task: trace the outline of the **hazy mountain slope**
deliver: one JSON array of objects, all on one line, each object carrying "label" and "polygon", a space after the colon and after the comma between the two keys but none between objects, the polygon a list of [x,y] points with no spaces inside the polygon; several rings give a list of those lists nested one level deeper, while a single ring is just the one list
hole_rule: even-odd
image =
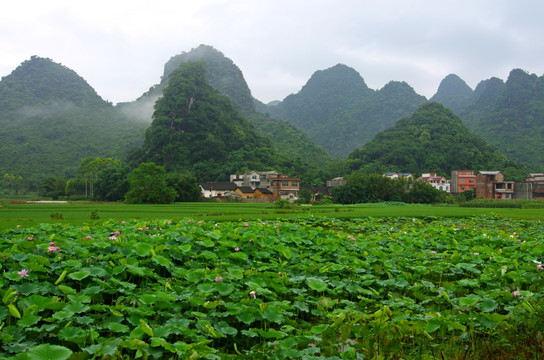
[{"label": "hazy mountain slope", "polygon": [[165,68],[161,83],[153,87],[135,102],[123,106],[126,112],[134,112],[142,114],[148,114],[150,122],[153,103],[161,96],[170,74],[180,64],[192,61],[204,61],[206,68],[206,76],[209,84],[231,100],[233,105],[248,119],[252,121],[258,133],[268,138],[279,153],[289,158],[301,158],[303,162],[321,166],[330,159],[327,153],[313,142],[308,136],[288,123],[276,120],[265,115],[255,111],[255,105],[257,101],[253,98],[241,71],[233,62],[219,51],[210,46],[202,45],[188,52],[174,56],[165,64]]},{"label": "hazy mountain slope", "polygon": [[34,56],[29,60],[25,61],[10,74],[0,80],[0,169],[0,173],[14,173],[29,179],[37,179],[53,175],[73,175],[84,157],[123,157],[128,149],[142,142],[146,124],[133,121],[121,115],[110,103],[103,101],[89,84],[72,70],[49,59]]},{"label": "hazy mountain slope", "polygon": [[345,65],[339,64],[328,69],[315,72],[298,93],[290,95],[277,105],[268,107],[270,114],[288,121],[304,131],[319,145],[323,147],[331,155],[337,157],[345,157],[354,149],[361,146],[378,132],[392,125],[399,119],[412,113],[418,105],[424,102],[425,98],[416,94],[406,83],[394,82],[388,83],[381,91],[375,91],[368,88],[363,79],[355,70]]},{"label": "hazy mountain slope", "polygon": [[456,74],[451,74],[442,79],[436,94],[428,101],[435,102],[439,102],[459,115],[464,110],[474,102],[473,90],[460,78]]},{"label": "hazy mountain slope", "polygon": [[471,130],[496,146],[513,160],[520,163],[525,163],[535,169],[544,169],[544,118],[544,78],[518,69],[511,71],[505,84],[500,79],[491,79],[484,83],[486,87],[482,89],[479,100],[461,115],[464,121]]},{"label": "hazy mountain slope", "polygon": [[481,170],[498,169],[502,170],[513,165],[508,159],[493,146],[488,144],[481,138],[471,132],[451,110],[438,103],[432,102],[421,105],[410,117],[402,119],[393,126],[377,134],[373,139],[363,146],[350,154],[347,161],[350,169],[371,173],[375,172],[379,173],[388,171],[399,172],[409,172],[417,174],[424,172],[435,172],[445,175],[449,175],[453,169],[468,169]]},{"label": "hazy mountain slope", "polygon": [[142,161],[151,161],[164,166],[170,171],[189,171],[195,173],[199,181],[227,180],[230,174],[240,172],[243,168],[267,170],[276,166],[279,160],[270,142],[256,133],[252,124],[241,116],[240,112],[235,109],[228,98],[210,85],[207,80],[204,62],[189,62],[181,65],[170,74],[168,83],[163,92],[163,96],[156,102],[152,125],[146,132],[145,141],[142,148]]}]

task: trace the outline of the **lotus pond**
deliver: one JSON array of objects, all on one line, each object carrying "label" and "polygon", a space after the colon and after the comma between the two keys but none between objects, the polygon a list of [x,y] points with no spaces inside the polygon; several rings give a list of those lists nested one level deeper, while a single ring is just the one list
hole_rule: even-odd
[{"label": "lotus pond", "polygon": [[302,359],[538,359],[544,357],[544,228],[540,220],[518,220],[490,217],[458,218],[367,218],[344,220],[308,216],[277,221],[219,222],[195,219],[147,221],[114,221],[82,226],[47,224],[27,228],[17,227],[0,233],[0,298],[0,358],[8,359]]}]

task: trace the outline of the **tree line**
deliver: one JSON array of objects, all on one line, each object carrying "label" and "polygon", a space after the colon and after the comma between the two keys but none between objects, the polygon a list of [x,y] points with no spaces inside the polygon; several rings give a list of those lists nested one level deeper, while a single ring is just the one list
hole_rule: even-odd
[{"label": "tree line", "polygon": [[100,201],[124,201],[128,203],[164,203],[198,201],[201,193],[196,177],[192,173],[166,172],[165,168],[152,162],[142,163],[137,167],[133,169],[127,164],[117,159],[105,158],[83,158],[76,177],[67,180],[58,176],[51,176],[41,181],[41,195],[55,199],[66,197],[74,199],[88,199]]}]

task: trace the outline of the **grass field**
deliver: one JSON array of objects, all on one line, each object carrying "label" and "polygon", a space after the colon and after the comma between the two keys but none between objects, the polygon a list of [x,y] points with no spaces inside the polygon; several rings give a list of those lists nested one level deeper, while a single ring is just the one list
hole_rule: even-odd
[{"label": "grass field", "polygon": [[[262,204],[248,203],[211,203],[207,202],[187,203],[180,203],[168,205],[133,205],[117,203],[81,203],[77,202],[65,204],[32,204],[3,201],[0,207],[0,229],[14,228],[18,225],[25,227],[31,226],[41,223],[58,223],[79,225],[97,222],[102,222],[109,219],[128,220],[139,219],[143,220],[168,219],[175,220],[187,218],[221,221],[256,220],[264,220],[311,215],[343,219],[369,217],[469,217],[483,215],[488,215],[512,218],[529,219],[544,219],[544,209],[477,208],[467,208],[452,206],[440,206],[412,205],[396,206],[375,204],[361,205],[337,205],[297,206],[292,209],[281,209],[276,207],[271,203]],[[99,219],[91,219],[91,211],[96,211]]]}]

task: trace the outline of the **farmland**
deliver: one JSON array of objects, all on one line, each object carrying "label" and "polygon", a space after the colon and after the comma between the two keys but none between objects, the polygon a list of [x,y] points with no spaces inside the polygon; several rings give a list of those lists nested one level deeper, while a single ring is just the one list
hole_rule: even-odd
[{"label": "farmland", "polygon": [[[541,358],[543,353],[544,238],[543,223],[530,217],[515,219],[494,214],[466,216],[451,210],[471,211],[475,209],[415,207],[390,207],[388,217],[380,207],[365,207],[375,216],[359,216],[359,207],[328,210],[339,217],[318,216],[317,207],[292,213],[282,212],[272,221],[274,209],[249,205],[245,212],[232,214],[228,203],[213,215],[201,216],[197,204],[192,217],[182,214],[175,218],[160,216],[159,207],[150,207],[151,219],[121,212],[83,225],[47,223],[29,226],[14,226],[0,234],[1,277],[0,335],[2,358],[25,359],[103,359],[139,358],[158,359],[197,358],[218,359],[237,358],[260,359],[291,358],[314,359],[510,359]],[[448,218],[424,213],[429,211],[450,211]],[[56,206],[47,210],[69,215]],[[414,216],[397,216],[409,210]],[[219,222],[220,215],[232,218]]]},{"label": "farmland", "polygon": [[[447,217],[469,217],[483,215],[494,215],[512,218],[531,219],[544,219],[544,209],[476,208],[467,208],[451,206],[441,207],[426,205],[402,205],[381,204],[339,205],[297,206],[291,209],[281,209],[276,207],[271,203],[180,203],[168,205],[133,205],[118,203],[80,203],[76,202],[65,204],[29,204],[21,202],[4,201],[0,206],[0,229],[8,229],[19,225],[23,227],[33,226],[42,223],[57,223],[77,225],[102,222],[106,220],[129,220],[133,219],[146,220],[167,219],[178,220],[191,217],[206,220],[215,221],[263,220],[311,215],[345,219],[369,217],[426,217],[430,216]],[[98,218],[92,219],[90,215],[93,210]]]}]

